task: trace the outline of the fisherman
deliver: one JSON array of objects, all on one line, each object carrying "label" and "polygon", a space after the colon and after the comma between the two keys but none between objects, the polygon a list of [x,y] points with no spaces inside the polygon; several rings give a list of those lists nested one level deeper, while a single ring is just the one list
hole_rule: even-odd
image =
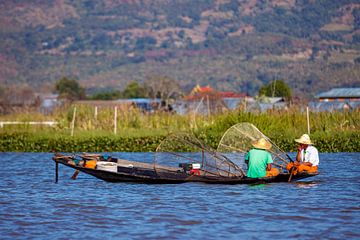
[{"label": "fisherman", "polygon": [[316,172],[318,171],[319,159],[318,150],[311,144],[313,144],[308,134],[304,134],[298,139],[294,139],[296,140],[294,141],[298,143],[297,151],[296,160],[294,163],[290,163],[287,165],[287,169],[290,173],[292,170],[294,175],[298,172],[304,172],[302,171],[312,172]]},{"label": "fisherman", "polygon": [[276,176],[279,174],[279,170],[276,168],[272,168],[272,164],[273,162],[271,154],[266,150],[270,149],[272,145],[265,139],[264,138],[260,138],[260,139],[251,143],[254,148],[250,150],[247,154],[245,158],[245,161],[248,165],[247,177],[254,178],[258,178]]}]

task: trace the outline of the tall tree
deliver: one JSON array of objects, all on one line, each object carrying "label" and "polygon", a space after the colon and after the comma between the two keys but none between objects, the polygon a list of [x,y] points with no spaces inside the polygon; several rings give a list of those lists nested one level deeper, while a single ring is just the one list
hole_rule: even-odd
[{"label": "tall tree", "polygon": [[72,101],[77,100],[85,99],[85,92],[84,88],[80,86],[78,82],[74,79],[70,79],[66,77],[63,77],[56,82],[55,87],[56,91],[59,93],[59,97],[65,99]]},{"label": "tall tree", "polygon": [[165,76],[151,76],[145,80],[144,84],[147,95],[151,98],[158,98],[167,103],[169,99],[175,99],[182,95],[182,91],[178,82],[175,80],[169,77]]},{"label": "tall tree", "polygon": [[124,98],[142,98],[146,96],[146,92],[144,87],[139,85],[137,82],[133,81],[134,82],[129,83],[123,92],[123,94],[122,94]]},{"label": "tall tree", "polygon": [[21,111],[33,109],[33,110],[39,107],[41,102],[40,103],[40,98],[36,95],[34,91],[30,86],[26,85],[15,85],[17,86],[5,87],[0,86],[0,114],[5,114],[10,113],[14,111]]},{"label": "tall tree", "polygon": [[118,90],[112,90],[114,91],[104,92],[97,93],[89,97],[88,98],[88,99],[95,100],[114,100],[118,99],[122,97],[122,93]]},{"label": "tall tree", "polygon": [[287,100],[290,100],[291,98],[291,90],[289,86],[282,80],[275,80],[264,86],[260,88],[259,92],[259,96],[276,97],[283,97]]}]

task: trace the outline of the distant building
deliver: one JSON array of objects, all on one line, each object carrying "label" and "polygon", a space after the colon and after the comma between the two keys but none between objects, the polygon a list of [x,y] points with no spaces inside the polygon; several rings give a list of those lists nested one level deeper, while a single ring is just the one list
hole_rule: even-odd
[{"label": "distant building", "polygon": [[327,92],[321,93],[317,95],[318,101],[313,102],[309,102],[309,108],[313,111],[319,112],[324,111],[328,111],[330,112],[335,111],[339,111],[360,109],[360,88],[334,88]]},{"label": "distant building", "polygon": [[360,101],[360,88],[334,88],[330,90],[330,91],[318,94],[317,97],[319,100],[319,102],[345,102]]},{"label": "distant building", "polygon": [[159,108],[164,107],[161,105],[162,103],[161,99],[157,99],[141,98],[132,98],[130,99],[120,99],[116,100],[116,102],[121,103],[125,103],[131,104],[136,107],[146,112],[153,112],[157,110],[159,110]]},{"label": "distant building", "polygon": [[247,111],[254,112],[252,111],[264,112],[268,110],[272,110],[277,109],[277,110],[282,109],[287,109],[289,103],[285,101],[285,98],[281,97],[264,97],[264,96],[259,99],[255,100],[256,99],[251,99],[247,100],[246,104],[246,108],[243,110]]},{"label": "distant building", "polygon": [[209,85],[204,87],[198,85],[194,87],[189,95],[185,96],[183,100],[177,102],[175,106],[175,111],[181,114],[184,114],[188,112],[195,112],[203,114],[210,114],[222,112],[226,110],[233,110],[239,107],[239,105],[246,97],[246,93],[238,93],[227,91],[225,92],[217,91],[210,87]]},{"label": "distant building", "polygon": [[237,93],[229,91],[223,91],[225,92],[219,91],[217,91],[210,87],[209,85],[204,87],[201,87],[198,85],[194,87],[189,95],[184,98],[189,99],[200,99],[205,96],[210,95],[215,95],[221,98],[226,99],[235,99],[233,98],[242,99],[244,98],[248,95],[245,93]]},{"label": "distant building", "polygon": [[41,94],[37,95],[39,96],[41,102],[40,105],[40,112],[44,114],[51,114],[54,110],[56,107],[60,106],[62,102],[59,100],[58,99],[58,94]]},{"label": "distant building", "polygon": [[141,110],[145,112],[152,112],[157,110],[164,109],[164,106],[162,106],[162,101],[159,99],[137,98],[132,98],[130,99],[106,100],[86,100],[76,101],[75,104],[84,105],[88,105],[96,107],[113,107],[117,106],[126,108],[133,107],[139,108]]},{"label": "distant building", "polygon": [[[345,102],[309,102],[308,107],[309,105],[310,110],[316,112],[320,112],[329,111],[327,112],[337,111],[352,110],[360,107],[360,101],[356,102],[352,102],[352,104]],[[354,103],[359,103],[357,104]]]}]

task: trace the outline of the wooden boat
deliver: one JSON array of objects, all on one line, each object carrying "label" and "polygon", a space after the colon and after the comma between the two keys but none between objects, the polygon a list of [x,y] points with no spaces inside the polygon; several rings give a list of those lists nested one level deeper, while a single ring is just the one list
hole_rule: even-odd
[{"label": "wooden boat", "polygon": [[[65,156],[67,155],[56,154],[53,158],[56,164],[56,183],[58,180],[58,165],[61,164],[74,169],[78,172],[82,172],[93,176],[99,179],[111,182],[167,183],[174,183],[197,182],[220,184],[249,184],[279,182],[288,182],[311,177],[318,175],[318,173],[303,172],[295,174],[286,170],[286,165],[291,159],[288,155],[279,148],[253,125],[248,123],[242,123],[234,126],[227,131],[222,138],[216,150],[210,148],[193,136],[188,134],[169,135],[157,148],[153,161],[150,163],[113,158],[108,159],[100,154],[88,154]],[[246,153],[251,147],[251,141],[264,137],[273,145],[271,152],[274,164],[280,171],[279,175],[273,177],[255,178],[250,178],[246,176],[246,172],[247,166],[244,162],[244,157]]]},{"label": "wooden boat", "polygon": [[[168,184],[175,183],[196,182],[200,182],[218,184],[252,184],[259,183],[282,182],[288,182],[291,174],[289,173],[281,173],[277,176],[273,177],[257,178],[250,178],[243,176],[221,176],[204,172],[206,171],[199,170],[199,175],[180,167],[176,168],[166,166],[162,166],[162,172],[157,171],[152,164],[138,162],[118,159],[114,162],[109,162],[116,164],[117,171],[115,172],[111,170],[102,169],[98,169],[90,167],[86,167],[86,161],[93,161],[93,158],[85,157],[77,164],[74,163],[75,157],[56,154],[53,158],[57,165],[60,164],[59,163],[74,169],[93,176],[99,179],[109,182],[128,182]],[[293,176],[290,181],[294,181],[318,175],[318,173],[311,173],[303,172]],[[110,163],[106,161],[103,161],[105,163]],[[56,177],[57,182],[58,177]]]}]

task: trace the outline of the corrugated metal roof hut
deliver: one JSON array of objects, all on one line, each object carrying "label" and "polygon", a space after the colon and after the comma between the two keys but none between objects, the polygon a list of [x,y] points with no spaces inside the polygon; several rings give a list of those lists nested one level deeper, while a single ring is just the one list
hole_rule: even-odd
[{"label": "corrugated metal roof hut", "polygon": [[360,88],[334,88],[329,91],[322,93],[321,93],[316,96],[319,100],[321,102],[331,102],[335,101],[339,102],[343,102],[360,101]]},{"label": "corrugated metal roof hut", "polygon": [[[330,112],[335,111],[352,110],[353,108],[349,103],[343,102],[309,102],[309,104],[308,105],[311,110],[311,111],[318,112],[322,112],[326,111]],[[359,102],[360,104],[360,101]]]},{"label": "corrugated metal roof hut", "polygon": [[333,111],[354,110],[360,108],[360,88],[334,88],[329,91],[322,93],[318,94],[317,96],[319,100],[318,102],[309,102],[309,106],[312,111],[318,111],[316,112],[325,111]]}]

